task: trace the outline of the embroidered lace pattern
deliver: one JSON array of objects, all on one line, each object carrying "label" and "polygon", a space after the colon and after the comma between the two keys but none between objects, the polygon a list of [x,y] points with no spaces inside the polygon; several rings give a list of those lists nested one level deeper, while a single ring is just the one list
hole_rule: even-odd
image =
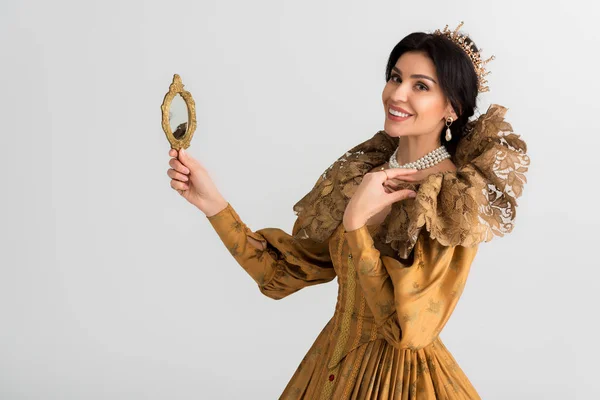
[{"label": "embroidered lace pattern", "polygon": [[[374,238],[390,245],[402,259],[407,259],[423,227],[444,246],[470,246],[489,241],[495,236],[501,236],[512,231],[516,214],[517,199],[522,193],[530,160],[526,144],[504,119],[507,108],[493,103],[486,112],[467,125],[466,133],[459,143],[453,161],[458,170],[431,174],[420,183],[407,183],[403,186],[417,191],[417,197],[395,203]],[[297,239],[310,238],[321,243],[328,239],[342,221],[346,205],[367,172],[380,165],[386,163],[398,145],[398,138],[390,137],[383,131],[379,131],[370,139],[352,148],[339,158],[321,175],[311,191],[294,205],[294,211],[299,218],[299,229],[295,236]]]}]

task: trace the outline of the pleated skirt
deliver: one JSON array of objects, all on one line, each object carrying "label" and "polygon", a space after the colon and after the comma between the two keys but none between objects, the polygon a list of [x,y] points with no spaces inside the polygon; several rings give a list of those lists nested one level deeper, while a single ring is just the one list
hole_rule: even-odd
[{"label": "pleated skirt", "polygon": [[280,397],[284,400],[297,400],[301,399],[312,400],[322,399],[347,400],[372,400],[445,399],[449,400],[468,399],[481,399],[476,391],[451,354],[439,338],[426,347],[416,350],[395,348],[383,339],[377,339],[364,344],[351,351],[332,369],[328,365],[332,352],[332,347],[329,343],[331,324],[328,324],[319,335],[300,364]]}]

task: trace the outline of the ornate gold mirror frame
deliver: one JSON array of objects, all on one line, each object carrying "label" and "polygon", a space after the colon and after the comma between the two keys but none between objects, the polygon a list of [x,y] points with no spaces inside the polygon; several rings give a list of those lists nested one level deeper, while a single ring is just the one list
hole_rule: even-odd
[{"label": "ornate gold mirror frame", "polygon": [[[196,126],[196,116],[195,103],[190,92],[186,91],[179,75],[175,74],[172,82],[161,106],[162,114],[162,127],[172,148],[178,150],[182,148],[187,149],[190,145]],[[173,132],[171,119],[174,117],[183,117],[180,115],[174,116],[171,110],[173,101],[178,95],[182,98],[187,109],[187,121],[181,123],[175,128],[175,132]]]}]

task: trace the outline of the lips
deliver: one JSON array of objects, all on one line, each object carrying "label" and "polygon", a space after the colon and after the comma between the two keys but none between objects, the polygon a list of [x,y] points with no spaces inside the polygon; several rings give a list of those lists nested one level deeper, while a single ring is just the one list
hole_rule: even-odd
[{"label": "lips", "polygon": [[413,114],[404,109],[400,107],[389,105],[389,108],[396,111],[401,112],[405,114],[409,114],[411,117]]},{"label": "lips", "polygon": [[[403,109],[399,107],[394,107],[390,106],[389,110],[388,108],[387,119],[388,121],[400,123],[412,118],[412,114],[408,113]],[[392,111],[402,113],[407,115],[405,116],[398,116],[393,114]]]}]

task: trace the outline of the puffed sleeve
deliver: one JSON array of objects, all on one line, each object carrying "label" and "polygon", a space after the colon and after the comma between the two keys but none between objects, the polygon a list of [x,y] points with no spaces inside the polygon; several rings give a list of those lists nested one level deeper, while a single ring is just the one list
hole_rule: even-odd
[{"label": "puffed sleeve", "polygon": [[350,251],[349,262],[353,262],[368,305],[372,311],[381,333],[392,346],[401,349],[419,349],[428,345],[435,339],[446,323],[455,307],[464,287],[471,264],[479,247],[445,246],[430,237],[427,231],[422,231],[415,245],[413,261],[409,264],[405,264],[394,258],[382,255],[375,247],[372,237],[366,225],[345,233]]},{"label": "puffed sleeve", "polygon": [[[216,214],[207,218],[229,251],[238,263],[254,280],[263,294],[274,299],[281,299],[299,290],[304,287],[329,282],[336,277],[329,251],[328,242],[318,243],[309,239],[296,239],[292,237],[299,229],[297,218],[291,236],[279,228],[265,228],[253,232],[240,218],[229,202],[227,207]],[[247,240],[248,236],[261,242],[264,249],[257,249]]]}]

